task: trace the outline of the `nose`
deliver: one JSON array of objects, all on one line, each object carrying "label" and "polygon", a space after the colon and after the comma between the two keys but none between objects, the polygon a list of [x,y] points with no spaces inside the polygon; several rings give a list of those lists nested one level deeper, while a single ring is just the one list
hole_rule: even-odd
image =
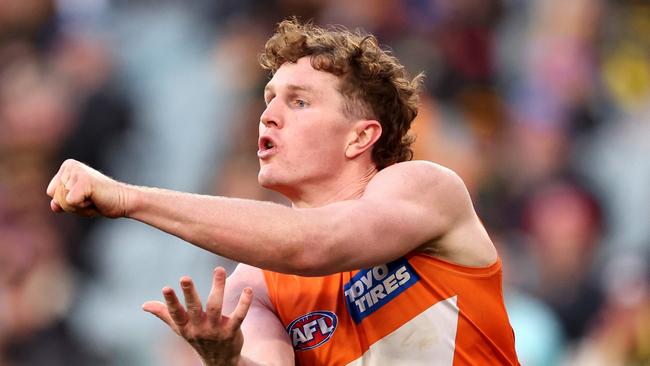
[{"label": "nose", "polygon": [[281,128],[279,108],[275,100],[271,100],[264,111],[262,113],[260,117],[260,121],[266,128],[272,127]]}]

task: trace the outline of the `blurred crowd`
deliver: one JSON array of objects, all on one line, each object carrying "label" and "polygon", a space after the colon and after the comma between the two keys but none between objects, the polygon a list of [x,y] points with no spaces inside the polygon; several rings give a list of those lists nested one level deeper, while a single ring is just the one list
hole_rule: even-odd
[{"label": "blurred crowd", "polygon": [[371,32],[403,62],[411,73],[427,73],[420,112],[413,126],[415,158],[435,161],[456,170],[467,184],[476,207],[504,259],[506,300],[522,365],[610,366],[650,364],[650,2],[640,0],[224,0],[220,1],[0,0],[0,366],[63,365],[197,365],[194,353],[157,320],[138,309],[145,300],[161,299],[160,289],[189,273],[206,292],[214,265],[232,270],[234,264],[143,225],[125,220],[83,219],[51,213],[44,189],[63,158],[76,158],[122,181],[186,191],[284,202],[281,197],[257,186],[257,126],[263,106],[262,89],[270,76],[258,68],[257,57],[277,22],[293,14],[320,24],[338,24]]}]

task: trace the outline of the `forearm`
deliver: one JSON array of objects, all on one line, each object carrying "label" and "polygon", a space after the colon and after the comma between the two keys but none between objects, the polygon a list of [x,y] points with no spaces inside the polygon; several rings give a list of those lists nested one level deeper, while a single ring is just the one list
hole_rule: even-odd
[{"label": "forearm", "polygon": [[273,203],[249,200],[181,193],[162,189],[131,186],[128,187],[126,216],[148,224],[214,253],[252,266],[284,272],[299,272],[306,244],[319,243],[319,233],[326,232],[326,219],[312,217],[315,213],[309,213]]}]

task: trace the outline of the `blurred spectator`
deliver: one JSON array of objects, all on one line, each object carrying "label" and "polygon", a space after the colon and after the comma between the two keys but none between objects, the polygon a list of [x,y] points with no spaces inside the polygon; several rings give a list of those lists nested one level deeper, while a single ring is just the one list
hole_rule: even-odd
[{"label": "blurred spectator", "polygon": [[606,294],[606,301],[600,310],[598,319],[590,333],[579,343],[579,348],[568,357],[566,364],[574,366],[605,366],[645,365],[650,364],[650,274],[647,255],[645,251],[640,253],[630,252],[623,252],[613,256],[608,260],[603,273],[603,281]]},{"label": "blurred spectator", "polygon": [[[65,33],[58,39],[51,52],[50,57],[52,68],[65,82],[68,92],[75,101],[75,117],[73,127],[67,135],[55,157],[57,162],[69,158],[82,161],[108,174],[113,174],[108,158],[108,153],[117,147],[132,125],[132,114],[130,102],[115,84],[113,58],[104,40],[87,36]],[[85,247],[88,233],[97,222],[92,220],[72,220],[76,226],[75,230],[69,233],[68,241],[72,247],[72,262],[87,274],[93,274],[93,266],[86,254]]]},{"label": "blurred spectator", "polygon": [[590,326],[602,303],[602,295],[596,274],[595,257],[598,252],[602,229],[601,209],[594,196],[579,185],[567,180],[556,180],[549,182],[532,192],[524,207],[525,230],[529,236],[527,246],[536,268],[536,283],[532,284],[532,292],[544,301],[558,314],[569,341],[575,341],[584,335]]},{"label": "blurred spectator", "polygon": [[0,48],[4,43],[21,42],[26,42],[34,45],[41,49],[47,46],[51,38],[55,36],[56,5],[54,0],[27,0],[23,1],[2,1],[0,4]]},{"label": "blurred spectator", "polygon": [[69,328],[68,316],[73,307],[78,287],[74,268],[70,260],[73,250],[68,244],[66,233],[72,233],[69,220],[58,220],[49,214],[42,198],[42,190],[47,181],[57,153],[76,126],[76,105],[67,86],[65,77],[52,68],[48,60],[43,58],[46,51],[39,35],[51,23],[52,3],[44,1],[30,1],[19,4],[13,2],[0,4],[0,22],[6,27],[0,26],[0,149],[0,282],[0,365],[69,365],[106,364],[107,357],[80,340]]},{"label": "blurred spectator", "polygon": [[61,235],[52,227],[51,220],[41,215],[41,217],[24,218],[0,225],[0,235],[3,239],[0,245],[0,255],[2,259],[0,280],[0,364],[29,366],[34,365],[100,365],[107,364],[108,355],[101,355],[79,339],[71,332],[65,316],[72,310],[77,285],[72,269],[66,259],[66,251],[61,240]]}]

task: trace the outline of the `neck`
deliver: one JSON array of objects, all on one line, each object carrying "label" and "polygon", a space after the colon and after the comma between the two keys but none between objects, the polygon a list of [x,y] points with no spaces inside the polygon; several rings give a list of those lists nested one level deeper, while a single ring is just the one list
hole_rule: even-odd
[{"label": "neck", "polygon": [[320,207],[335,202],[360,198],[363,194],[367,185],[378,171],[373,163],[365,167],[355,170],[346,174],[340,174],[336,180],[326,184],[320,183],[307,187],[291,195],[287,195],[294,208],[309,208]]}]

